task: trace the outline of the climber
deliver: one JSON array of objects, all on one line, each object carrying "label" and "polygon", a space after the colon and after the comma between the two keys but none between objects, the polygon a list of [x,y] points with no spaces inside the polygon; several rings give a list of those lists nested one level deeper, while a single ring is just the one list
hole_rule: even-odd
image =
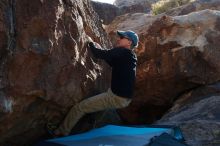
[{"label": "climber", "polygon": [[64,136],[70,134],[71,130],[82,116],[85,114],[103,110],[108,109],[115,109],[127,107],[131,103],[134,88],[136,72],[136,68],[137,58],[135,52],[134,54],[134,50],[138,45],[139,38],[135,32],[129,30],[127,31],[117,31],[117,35],[118,37],[116,43],[116,47],[112,49],[108,50],[104,50],[98,47],[97,43],[93,42],[88,42],[88,46],[91,50],[92,53],[96,58],[105,60],[112,68],[112,74],[111,87],[105,92],[92,97],[88,98],[73,106],[63,121],[58,128],[52,131],[48,131],[55,136]]}]

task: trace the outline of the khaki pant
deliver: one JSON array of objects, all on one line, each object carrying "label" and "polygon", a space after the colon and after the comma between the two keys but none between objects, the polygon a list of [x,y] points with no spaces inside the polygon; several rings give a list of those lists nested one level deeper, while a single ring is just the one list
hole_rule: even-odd
[{"label": "khaki pant", "polygon": [[55,132],[58,133],[65,135],[68,135],[71,131],[71,130],[79,120],[81,117],[88,113],[96,112],[99,111],[107,109],[114,109],[123,108],[127,106],[128,106],[131,101],[131,99],[120,97],[112,93],[111,89],[108,89],[108,91],[89,98],[82,101],[71,108],[71,109],[60,126],[59,127]]}]

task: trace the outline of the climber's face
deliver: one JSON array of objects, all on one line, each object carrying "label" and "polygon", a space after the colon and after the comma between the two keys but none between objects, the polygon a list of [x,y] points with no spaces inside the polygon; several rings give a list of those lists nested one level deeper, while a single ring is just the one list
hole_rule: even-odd
[{"label": "climber's face", "polygon": [[132,44],[132,41],[127,38],[122,36],[118,36],[116,42],[116,47],[121,47],[125,48],[130,49]]}]

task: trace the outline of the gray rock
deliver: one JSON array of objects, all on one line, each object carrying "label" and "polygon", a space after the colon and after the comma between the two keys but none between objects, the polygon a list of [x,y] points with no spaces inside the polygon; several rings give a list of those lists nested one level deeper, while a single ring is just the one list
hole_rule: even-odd
[{"label": "gray rock", "polygon": [[188,93],[184,95],[178,100],[174,103],[174,105],[168,112],[168,113],[163,116],[161,120],[157,121],[156,124],[169,125],[175,125],[180,127],[183,133],[187,143],[191,146],[216,146],[220,145],[220,112],[219,114],[220,108],[220,99],[219,86],[217,90],[215,85],[213,86],[208,86],[199,88]]}]

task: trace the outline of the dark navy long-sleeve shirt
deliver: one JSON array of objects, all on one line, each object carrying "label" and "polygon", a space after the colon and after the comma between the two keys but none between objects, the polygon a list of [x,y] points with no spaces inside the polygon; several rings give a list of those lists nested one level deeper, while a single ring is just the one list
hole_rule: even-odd
[{"label": "dark navy long-sleeve shirt", "polygon": [[104,50],[96,48],[94,45],[90,45],[91,50],[94,56],[97,58],[105,60],[112,68],[112,72],[111,89],[113,93],[119,96],[127,98],[131,98],[133,94],[135,82],[136,72],[137,59],[136,55],[132,50],[124,48],[114,48],[110,50]]}]

